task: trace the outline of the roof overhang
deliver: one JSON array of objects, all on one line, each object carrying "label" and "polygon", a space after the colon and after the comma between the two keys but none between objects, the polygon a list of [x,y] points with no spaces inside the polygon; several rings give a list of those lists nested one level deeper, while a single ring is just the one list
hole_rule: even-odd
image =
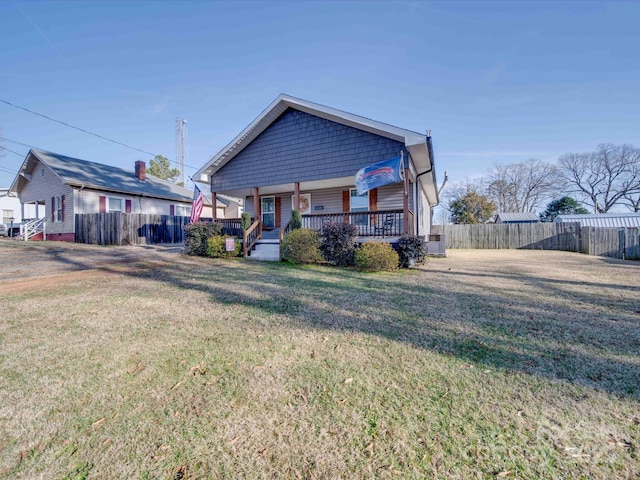
[{"label": "roof overhang", "polygon": [[[211,158],[193,177],[195,181],[207,184],[211,176],[229,162],[283,114],[289,107],[309,114],[400,142],[404,143],[412,158],[416,167],[418,174],[425,172],[432,174],[420,176],[420,180],[426,192],[430,204],[436,205],[438,201],[435,172],[433,168],[433,162],[426,141],[426,135],[404,129],[312,102],[282,94],[226,146]],[[238,193],[245,190],[235,192],[225,192],[232,195],[245,196]]]}]

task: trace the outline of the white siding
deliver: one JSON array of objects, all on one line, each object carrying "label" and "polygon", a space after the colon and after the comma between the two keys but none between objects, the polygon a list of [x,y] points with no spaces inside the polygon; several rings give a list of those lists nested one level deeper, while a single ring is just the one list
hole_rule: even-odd
[{"label": "white siding", "polygon": [[[131,213],[157,214],[162,215],[170,215],[171,209],[171,205],[179,205],[189,208],[192,203],[181,202],[128,195],[88,189],[75,189],[76,197],[75,208],[75,212],[79,214],[86,213],[99,213],[100,209],[99,198],[102,196],[108,198],[119,198],[123,199],[123,213],[125,210],[126,200],[131,200]],[[203,210],[204,217],[207,209],[210,218],[211,214],[211,207],[206,207]],[[107,202],[107,212],[108,210],[108,200]]]},{"label": "white siding", "polygon": [[[30,181],[28,181],[20,193],[20,201],[23,203],[40,202],[44,202],[45,207],[44,218],[46,222],[46,229],[47,233],[69,233],[74,232],[74,224],[75,226],[73,211],[74,207],[73,192],[72,188],[62,183],[61,179],[48,167],[38,162],[32,174]],[[65,203],[64,222],[51,222],[52,202],[52,197],[65,195]]]}]

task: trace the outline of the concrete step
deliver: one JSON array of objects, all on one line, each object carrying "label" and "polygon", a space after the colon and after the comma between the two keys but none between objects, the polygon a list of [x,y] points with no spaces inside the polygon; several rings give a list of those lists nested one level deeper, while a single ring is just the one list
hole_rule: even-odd
[{"label": "concrete step", "polygon": [[273,243],[266,243],[261,240],[256,245],[254,249],[250,253],[249,258],[254,260],[269,261],[280,261],[280,249],[279,242]]}]

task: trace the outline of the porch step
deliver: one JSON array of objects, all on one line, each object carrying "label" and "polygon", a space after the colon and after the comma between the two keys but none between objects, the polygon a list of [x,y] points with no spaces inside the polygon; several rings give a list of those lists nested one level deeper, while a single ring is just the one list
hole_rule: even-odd
[{"label": "porch step", "polygon": [[254,248],[250,253],[249,258],[254,260],[269,261],[280,261],[280,249],[279,240],[265,240],[263,239],[258,241]]},{"label": "porch step", "polygon": [[273,229],[275,230],[266,231],[268,230],[263,230],[262,235],[262,240],[267,240],[274,239],[279,240],[280,229]]}]

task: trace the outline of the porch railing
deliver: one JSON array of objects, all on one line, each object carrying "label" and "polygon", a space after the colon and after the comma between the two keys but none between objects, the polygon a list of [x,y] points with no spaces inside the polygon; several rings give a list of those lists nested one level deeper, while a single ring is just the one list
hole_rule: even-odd
[{"label": "porch railing", "polygon": [[20,226],[20,238],[26,241],[31,238],[40,233],[42,233],[44,239],[45,231],[45,223],[43,218],[37,218],[27,221]]},{"label": "porch railing", "polygon": [[[395,210],[385,210],[361,212],[350,212],[342,213],[302,215],[302,227],[320,230],[327,223],[351,223],[357,227],[359,236],[384,237],[392,237],[401,236],[403,232],[404,213],[402,209]],[[409,211],[409,224],[410,234],[413,229],[413,214]]]},{"label": "porch railing", "polygon": [[241,238],[243,233],[242,230],[241,219],[237,218],[230,219],[216,219],[216,223],[221,223],[223,226],[223,235],[233,236],[237,238]]},{"label": "porch railing", "polygon": [[255,221],[247,230],[243,232],[243,256],[245,257],[249,256],[249,253],[253,248],[257,242],[262,236],[262,221]]}]

